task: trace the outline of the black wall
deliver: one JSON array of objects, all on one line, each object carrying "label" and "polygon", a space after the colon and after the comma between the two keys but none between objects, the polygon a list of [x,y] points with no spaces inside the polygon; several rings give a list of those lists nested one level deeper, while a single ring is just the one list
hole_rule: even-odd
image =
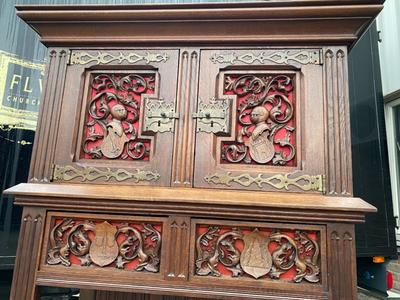
[{"label": "black wall", "polygon": [[350,103],[352,144],[353,172],[353,179],[354,195],[360,197],[378,208],[378,213],[367,215],[365,224],[356,226],[356,234],[357,256],[396,256],[395,231],[390,184],[388,159],[384,115],[384,104],[383,100],[378,48],[378,36],[375,21],[350,52],[349,57]]}]

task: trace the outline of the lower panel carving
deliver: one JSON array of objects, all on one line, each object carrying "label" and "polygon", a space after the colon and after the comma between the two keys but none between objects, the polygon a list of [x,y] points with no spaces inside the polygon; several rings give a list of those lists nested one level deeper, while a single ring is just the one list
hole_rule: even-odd
[{"label": "lower panel carving", "polygon": [[108,267],[122,269],[131,269],[137,271],[146,271],[154,273],[159,272],[161,242],[162,240],[162,222],[130,219],[128,221],[125,216],[120,219],[114,217],[106,220],[97,218],[81,218],[53,216],[50,222],[50,228],[49,243],[45,261],[46,265],[62,265],[68,267],[72,265],[102,267]]},{"label": "lower panel carving", "polygon": [[199,276],[234,277],[249,277],[255,279],[264,279],[287,281],[298,283],[303,281],[315,284],[321,283],[321,231],[283,227],[276,226],[272,227],[236,227],[224,225],[209,225],[197,224],[196,229],[196,238],[195,275]]}]

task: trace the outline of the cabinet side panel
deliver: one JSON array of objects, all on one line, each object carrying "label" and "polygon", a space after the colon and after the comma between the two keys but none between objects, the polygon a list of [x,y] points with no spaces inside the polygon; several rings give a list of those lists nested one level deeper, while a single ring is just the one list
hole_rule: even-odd
[{"label": "cabinet side panel", "polygon": [[54,158],[54,154],[57,136],[58,125],[61,109],[61,103],[66,67],[69,57],[69,50],[60,48],[49,49],[48,63],[44,88],[41,98],[41,106],[39,116],[38,129],[35,138],[29,177],[29,182],[49,182],[51,177],[52,170],[51,169]]},{"label": "cabinet side panel", "polygon": [[344,48],[337,48],[333,47],[324,49],[324,87],[325,97],[324,101],[325,109],[325,155],[326,159],[325,161],[327,173],[327,193],[330,195],[352,195],[352,179],[351,156],[350,126],[348,89],[347,56],[347,50]]}]

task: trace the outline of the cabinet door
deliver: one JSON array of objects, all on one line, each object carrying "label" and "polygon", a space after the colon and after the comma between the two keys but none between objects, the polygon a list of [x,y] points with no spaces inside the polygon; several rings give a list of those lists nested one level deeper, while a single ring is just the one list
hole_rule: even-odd
[{"label": "cabinet door", "polygon": [[178,116],[174,113],[178,51],[157,49],[147,50],[133,49],[135,50],[101,50],[97,51],[87,50],[72,50],[70,61],[67,70],[62,105],[62,114],[59,127],[53,181],[141,184],[169,185],[170,181],[174,122]]},{"label": "cabinet door", "polygon": [[197,119],[196,138],[195,176],[194,184],[198,187],[242,189],[276,191],[294,191],[323,192],[324,164],[323,76],[319,49],[233,49],[231,50],[207,50],[201,52],[201,57],[198,108],[193,117]]}]

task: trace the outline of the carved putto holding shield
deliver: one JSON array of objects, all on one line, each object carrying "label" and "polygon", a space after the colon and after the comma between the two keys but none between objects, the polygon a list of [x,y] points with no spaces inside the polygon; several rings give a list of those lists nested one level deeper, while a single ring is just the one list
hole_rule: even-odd
[{"label": "carved putto holding shield", "polygon": [[234,142],[223,141],[222,144],[221,158],[223,163],[230,163],[286,165],[295,165],[295,138],[294,133],[295,129],[294,116],[294,75],[239,75],[233,74],[225,76],[224,95],[237,95],[237,104],[236,137]]},{"label": "carved putto holding shield", "polygon": [[129,140],[126,134],[122,125],[122,121],[127,117],[127,111],[123,105],[117,104],[111,108],[111,114],[113,118],[106,126],[107,130],[105,137],[100,147],[102,154],[108,158],[115,158],[119,157],[122,153],[124,149],[125,145]]},{"label": "carved putto holding shield", "polygon": [[150,140],[139,138],[139,117],[141,106],[141,96],[144,94],[153,94],[155,89],[154,84],[155,78],[154,74],[136,74],[132,73],[118,74],[109,74],[104,73],[93,75],[90,84],[90,98],[88,105],[83,145],[84,158],[97,159],[103,158],[110,159],[149,160]]},{"label": "carved putto holding shield", "polygon": [[269,138],[271,130],[271,128],[267,121],[269,117],[269,111],[263,106],[257,106],[252,110],[250,118],[251,121],[255,126],[249,138],[245,143],[246,146],[249,147],[249,152],[252,159],[258,163],[262,164],[271,161],[275,154],[275,150],[272,142]]}]

